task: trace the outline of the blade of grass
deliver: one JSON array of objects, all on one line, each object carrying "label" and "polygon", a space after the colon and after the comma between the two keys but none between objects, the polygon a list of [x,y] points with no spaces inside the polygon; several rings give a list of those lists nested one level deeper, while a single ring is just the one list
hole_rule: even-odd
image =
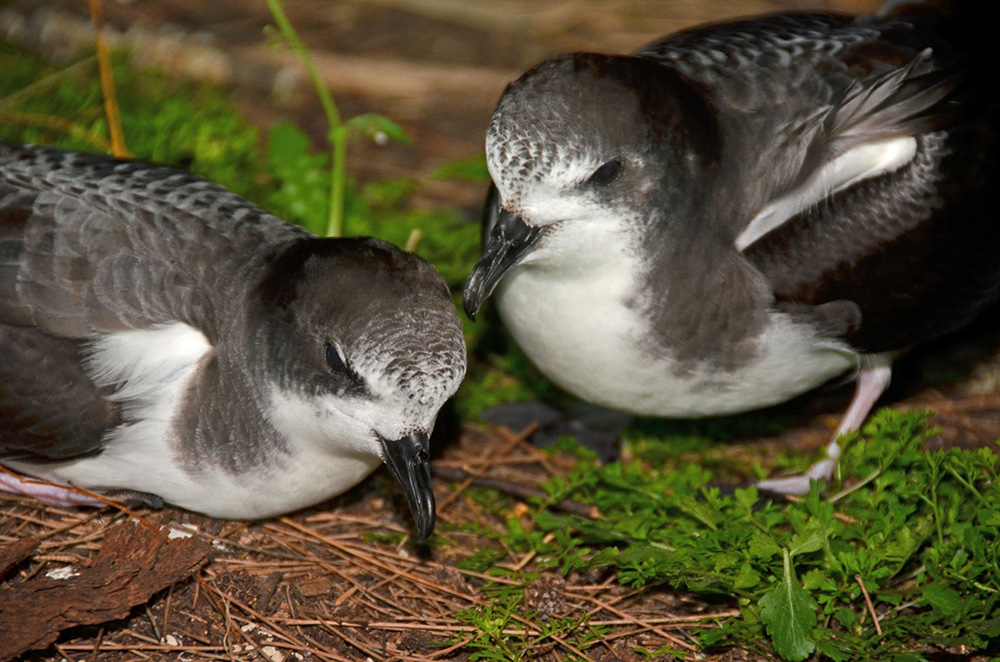
[{"label": "blade of grass", "polygon": [[90,70],[94,65],[97,59],[88,57],[67,67],[35,81],[25,87],[10,94],[0,99],[0,110],[13,109],[26,100],[38,97],[50,91],[66,80],[90,75]]},{"label": "blade of grass", "polygon": [[95,33],[95,47],[103,96],[111,141],[112,154],[119,158],[131,156],[126,147],[108,48],[103,32],[104,22],[103,8],[100,0],[89,0],[89,10]]},{"label": "blade of grass", "polygon": [[336,104],[306,48],[282,8],[281,0],[267,0],[268,7],[282,35],[301,60],[322,105],[329,126],[328,137],[332,149],[331,162],[330,200],[326,236],[337,237],[343,235],[344,206],[346,179],[346,160],[347,132]]}]

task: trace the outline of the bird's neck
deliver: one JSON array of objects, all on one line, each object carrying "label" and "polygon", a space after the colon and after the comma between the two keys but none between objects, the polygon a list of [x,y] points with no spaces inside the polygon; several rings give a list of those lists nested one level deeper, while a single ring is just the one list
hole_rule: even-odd
[{"label": "bird's neck", "polygon": [[[669,249],[656,256],[648,253],[640,287],[647,295],[643,302],[643,315],[648,321],[652,343],[656,346],[672,348],[675,360],[682,364],[718,364],[718,368],[729,369],[728,359],[719,353],[718,348],[738,347],[759,335],[767,324],[773,298],[772,292],[763,276],[737,252],[721,224],[706,223],[688,237],[675,235]],[[655,247],[663,242],[649,241],[644,244]]]},{"label": "bird's neck", "polygon": [[267,402],[256,377],[224,355],[216,353],[201,362],[197,372],[189,382],[174,420],[177,435],[185,439],[184,451],[194,470],[199,462],[224,467],[231,472],[245,472],[275,459],[285,447],[284,440],[266,416]]}]

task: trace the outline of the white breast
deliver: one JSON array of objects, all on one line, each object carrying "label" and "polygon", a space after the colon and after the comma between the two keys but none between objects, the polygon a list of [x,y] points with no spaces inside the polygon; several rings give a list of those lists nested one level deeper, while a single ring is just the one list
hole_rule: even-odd
[{"label": "white breast", "polygon": [[177,462],[175,433],[172,423],[183,394],[199,368],[199,364],[214,348],[201,331],[183,323],[175,323],[155,328],[125,331],[109,334],[94,342],[86,362],[86,369],[97,385],[114,390],[108,399],[122,406],[123,424],[108,433],[104,439],[105,449],[99,454],[64,462],[40,464],[8,463],[15,468],[55,482],[97,490],[131,489],[156,494],[174,504],[193,487],[194,481]]},{"label": "white breast", "polygon": [[[631,373],[636,360],[635,349],[641,339],[642,323],[637,314],[623,303],[635,289],[633,259],[627,243],[602,226],[589,227],[590,237],[577,237],[572,226],[560,228],[501,281],[496,293],[498,309],[508,331],[539,369],[559,385],[586,400],[612,406],[620,400],[630,401],[640,390]],[[588,250],[588,246],[601,247],[597,250]]]},{"label": "white breast", "polygon": [[517,343],[544,374],[561,387],[586,401],[640,415],[675,417],[693,417],[734,413],[779,403],[815,387],[853,367],[857,360],[847,347],[817,339],[811,327],[793,322],[786,314],[771,313],[769,326],[758,340],[756,359],[734,371],[720,372],[707,366],[687,366],[681,372],[668,347],[650,355],[650,324],[629,301],[641,302],[636,275],[643,272],[627,235],[609,224],[579,228],[579,237],[571,225],[553,236],[507,275],[498,288],[497,301],[502,320]]},{"label": "white breast", "polygon": [[[235,474],[208,461],[193,468],[183,454],[174,423],[185,394],[214,348],[201,331],[180,322],[152,329],[113,333],[94,343],[87,362],[87,371],[98,385],[116,390],[108,398],[122,405],[124,423],[106,435],[104,451],[99,454],[59,463],[4,462],[17,470],[60,484],[70,484],[97,491],[132,490],[156,494],[169,503],[217,517],[252,518],[272,516],[314,504],[354,486],[380,464],[379,450],[369,427],[349,417],[340,417],[345,429],[321,425],[303,438],[302,430],[316,424],[315,404],[293,399],[270,404],[286,416],[272,419],[279,432],[289,437],[288,453],[275,453],[264,466],[251,467],[250,474]],[[318,440],[310,447],[301,443],[314,437]],[[252,445],[255,439],[244,439],[244,444]]]}]

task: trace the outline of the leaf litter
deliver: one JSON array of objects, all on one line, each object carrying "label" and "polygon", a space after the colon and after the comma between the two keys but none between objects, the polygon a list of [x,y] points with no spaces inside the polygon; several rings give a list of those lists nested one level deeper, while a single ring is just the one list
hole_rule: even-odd
[{"label": "leaf litter", "polygon": [[[602,466],[570,443],[555,451],[539,451],[520,434],[467,427],[434,463],[440,524],[429,546],[412,544],[404,501],[384,471],[328,505],[257,523],[216,520],[170,508],[137,513],[170,542],[198,546],[205,565],[129,600],[125,612],[102,615],[97,598],[50,625],[44,617],[26,619],[58,641],[31,659],[184,660],[512,660],[773,659],[801,660],[816,652],[832,660],[858,659],[862,649],[893,659],[917,659],[933,651],[959,653],[988,648],[998,631],[997,454],[989,449],[928,451],[925,415],[883,410],[845,451],[844,470],[855,477],[823,495],[817,490],[794,502],[759,501],[754,490],[737,490],[730,496],[693,484],[708,475],[702,467],[644,466],[641,458]],[[0,508],[0,614],[6,595],[84,578],[106,566],[122,531],[150,531],[114,511],[77,511],[2,494]],[[64,598],[46,589],[19,603],[25,613],[56,613]],[[69,565],[82,577],[57,580],[44,575]],[[145,570],[166,570],[160,562],[147,561]],[[0,633],[12,622],[0,618]]]},{"label": "leaf litter", "polygon": [[[532,527],[525,503],[470,484],[436,480],[440,524],[432,546],[420,547],[411,544],[404,501],[382,472],[324,509],[311,509],[288,517],[256,523],[215,520],[168,507],[160,511],[141,510],[138,515],[166,531],[183,531],[191,536],[160,536],[171,544],[190,543],[208,555],[208,562],[193,578],[178,577],[149,600],[131,600],[120,620],[91,618],[103,612],[80,605],[60,623],[32,622],[48,636],[63,631],[57,643],[32,659],[175,659],[181,652],[186,660],[244,659],[279,660],[415,660],[470,659],[484,646],[483,612],[514,601],[496,598],[497,593],[517,593],[536,606],[526,610],[511,609],[492,633],[528,659],[640,660],[633,648],[654,650],[665,645],[692,652],[697,646],[686,630],[696,623],[708,623],[736,615],[731,606],[705,604],[663,591],[634,591],[615,582],[612,573],[599,571],[562,574],[538,570],[535,555],[504,548],[505,509],[519,512],[526,528]],[[3,493],[0,497],[0,560],[17,547],[22,559],[12,558],[0,583],[0,607],[6,594],[29,591],[46,573],[70,563],[76,568],[99,568],[111,552],[122,553],[117,531],[146,531],[127,516],[109,511],[77,511]],[[444,468],[462,467],[475,477],[488,465],[501,468],[496,479],[544,493],[538,486],[554,471],[566,470],[573,458],[547,455],[510,433],[467,430],[438,462]],[[504,560],[488,573],[465,568],[461,562],[478,549],[489,549]],[[57,611],[66,604],[62,595],[36,591],[30,601],[32,612]],[[505,508],[485,508],[481,501],[491,499]],[[0,643],[0,660],[12,653]],[[0,633],[12,625],[2,620]]]}]

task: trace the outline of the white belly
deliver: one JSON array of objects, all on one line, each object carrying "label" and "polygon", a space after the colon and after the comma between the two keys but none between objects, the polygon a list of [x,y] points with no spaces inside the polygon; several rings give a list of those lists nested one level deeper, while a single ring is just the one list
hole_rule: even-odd
[{"label": "white belly", "polygon": [[94,344],[87,367],[97,384],[118,388],[110,398],[123,405],[125,422],[105,437],[103,450],[100,454],[59,462],[4,461],[11,468],[55,483],[72,485],[99,492],[129,490],[155,494],[169,503],[215,517],[258,518],[284,513],[320,502],[357,484],[380,464],[377,451],[343,453],[306,453],[292,444],[289,453],[276,452],[267,464],[249,469],[247,473],[235,474],[210,462],[192,468],[182,455],[173,423],[183,395],[213,347],[203,333],[187,325],[178,323],[157,328],[122,332],[108,336]]},{"label": "white belly", "polygon": [[511,271],[498,288],[497,301],[502,320],[519,346],[546,376],[569,392],[589,402],[639,415],[671,417],[697,417],[735,413],[780,403],[821,384],[856,366],[857,358],[847,347],[816,338],[810,326],[793,323],[786,314],[772,313],[768,329],[757,342],[755,359],[736,369],[721,372],[708,365],[681,370],[669,351],[648,352],[648,324],[638,311],[626,306],[635,284],[623,274],[639,272],[618,260],[606,268],[566,274],[546,267],[541,259],[536,263],[529,261]]}]

